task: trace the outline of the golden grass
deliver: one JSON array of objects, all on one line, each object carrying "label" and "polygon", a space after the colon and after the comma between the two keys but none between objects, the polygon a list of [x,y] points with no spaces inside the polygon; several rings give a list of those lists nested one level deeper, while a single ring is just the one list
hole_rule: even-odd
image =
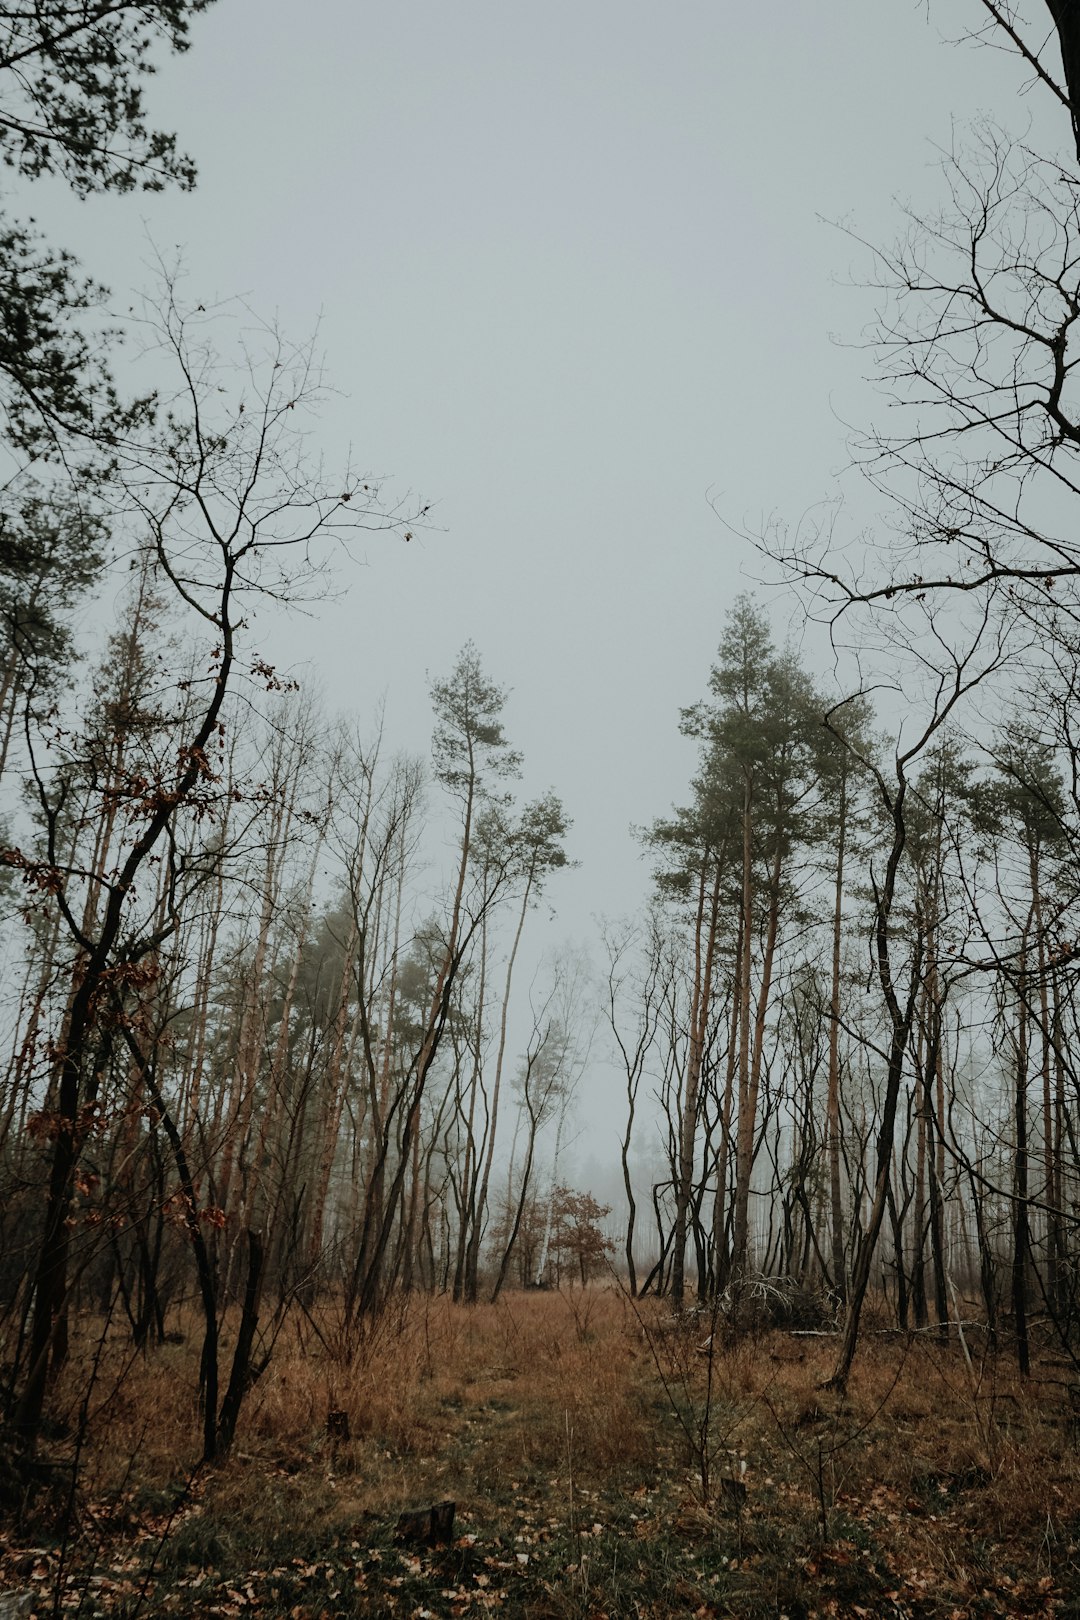
[{"label": "golden grass", "polygon": [[[867,1337],[845,1398],[824,1390],[835,1341],[772,1333],[709,1350],[708,1320],[674,1321],[664,1303],[633,1304],[612,1287],[581,1294],[508,1294],[495,1306],[463,1307],[420,1297],[401,1302],[343,1356],[334,1304],[293,1315],[244,1407],[232,1456],[213,1469],[199,1471],[198,1336],[194,1318],[187,1341],[133,1356],[119,1334],[106,1346],[90,1396],[82,1455],[82,1521],[75,1548],[101,1565],[110,1527],[129,1546],[154,1541],[152,1590],[162,1611],[191,1612],[173,1602],[184,1569],[209,1570],[208,1583],[324,1555],[363,1575],[364,1599],[337,1597],[325,1613],[469,1613],[444,1567],[409,1566],[370,1595],[396,1557],[390,1531],[402,1508],[451,1497],[459,1504],[459,1563],[488,1546],[487,1562],[506,1583],[505,1613],[582,1615],[668,1613],[976,1615],[1080,1612],[1080,1457],[1067,1394],[1070,1371],[1046,1353],[1025,1382],[1005,1355],[963,1357],[955,1339]],[[70,1433],[77,1429],[97,1348],[89,1322],[55,1398]],[[336,1444],[326,1431],[330,1410],[347,1412],[352,1438]],[[22,1540],[43,1535],[28,1521]]]}]

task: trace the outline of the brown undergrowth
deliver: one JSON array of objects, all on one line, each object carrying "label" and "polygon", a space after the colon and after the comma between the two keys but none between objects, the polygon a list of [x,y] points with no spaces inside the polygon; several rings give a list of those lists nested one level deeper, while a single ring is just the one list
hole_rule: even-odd
[{"label": "brown undergrowth", "polygon": [[[58,1420],[43,1452],[59,1465],[55,1489],[9,1505],[0,1581],[27,1594],[23,1613],[113,1615],[409,1616],[502,1614],[544,1617],[771,1615],[989,1616],[1080,1613],[1080,1457],[1067,1369],[1044,1353],[1027,1381],[969,1336],[967,1359],[954,1339],[868,1335],[846,1397],[824,1391],[835,1342],[774,1332],[728,1344],[706,1316],[674,1320],[661,1303],[635,1305],[611,1287],[577,1294],[508,1294],[493,1308],[414,1298],[393,1308],[363,1339],[344,1345],[331,1306],[294,1313],[244,1408],[233,1453],[213,1469],[198,1468],[197,1337],[133,1357],[119,1335],[100,1353],[101,1323],[86,1322],[52,1407]],[[399,1546],[393,1536],[400,1511],[449,1498],[457,1502],[456,1542],[441,1550]],[[330,1412],[346,1414],[348,1441],[327,1432]],[[61,1483],[78,1450],[79,1480],[73,1493]]]}]

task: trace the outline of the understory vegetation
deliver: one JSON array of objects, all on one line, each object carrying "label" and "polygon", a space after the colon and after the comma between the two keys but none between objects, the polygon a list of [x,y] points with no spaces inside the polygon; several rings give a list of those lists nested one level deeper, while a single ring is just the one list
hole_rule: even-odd
[{"label": "understory vegetation", "polygon": [[[967,1356],[953,1337],[897,1335],[873,1312],[867,1348],[844,1395],[820,1388],[834,1349],[829,1340],[765,1327],[733,1335],[707,1312],[680,1316],[607,1285],[582,1292],[506,1294],[496,1306],[457,1307],[446,1298],[404,1300],[344,1359],[338,1308],[293,1318],[248,1402],[244,1435],[226,1466],[205,1467],[192,1440],[199,1357],[179,1310],[172,1342],[154,1357],[132,1357],[118,1332],[100,1349],[102,1321],[86,1322],[57,1394],[55,1426],[41,1456],[69,1460],[76,1431],[83,1452],[76,1490],[63,1472],[25,1504],[7,1501],[14,1527],[0,1560],[4,1582],[34,1593],[37,1614],[278,1616],[527,1614],[540,1617],[689,1615],[1000,1616],[1074,1613],[1080,1582],[1080,1455],[1060,1357],[1039,1348],[1028,1380],[987,1352],[984,1332],[968,1329]],[[457,1508],[451,1544],[431,1547],[395,1535],[401,1512],[449,1498]]]}]

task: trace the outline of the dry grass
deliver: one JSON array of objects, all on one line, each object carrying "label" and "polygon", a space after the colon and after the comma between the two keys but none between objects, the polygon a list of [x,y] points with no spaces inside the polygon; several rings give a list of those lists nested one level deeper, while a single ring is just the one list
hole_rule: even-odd
[{"label": "dry grass", "polygon": [[[708,1351],[709,1324],[693,1317],[678,1325],[657,1305],[634,1307],[612,1288],[583,1295],[513,1295],[473,1310],[417,1298],[390,1312],[346,1359],[332,1308],[292,1319],[245,1407],[232,1457],[214,1470],[198,1470],[197,1339],[133,1358],[120,1342],[105,1347],[89,1399],[76,1527],[65,1551],[43,1505],[17,1525],[1,1570],[4,1583],[50,1592],[64,1611],[115,1615],[256,1613],[314,1619],[325,1614],[463,1615],[491,1608],[527,1616],[800,1615],[979,1616],[1080,1613],[1080,1458],[1064,1368],[1045,1356],[1025,1384],[1005,1357],[964,1359],[955,1342],[869,1337],[844,1400],[823,1390],[833,1343],[775,1333]],[[391,1533],[400,1510],[450,1497],[458,1503],[458,1544],[434,1554],[395,1547]],[[96,1350],[91,1324],[56,1396],[68,1430],[49,1444],[58,1458],[71,1455]],[[327,1436],[327,1413],[346,1411],[352,1439],[336,1444]]]}]

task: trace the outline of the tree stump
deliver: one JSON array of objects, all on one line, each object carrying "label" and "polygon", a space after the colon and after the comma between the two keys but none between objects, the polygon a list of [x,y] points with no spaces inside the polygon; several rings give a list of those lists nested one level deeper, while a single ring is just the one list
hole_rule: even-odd
[{"label": "tree stump", "polygon": [[399,1516],[394,1534],[395,1540],[406,1543],[431,1546],[451,1544],[453,1537],[453,1529],[456,1504],[452,1501],[445,1501],[423,1509],[406,1511]]},{"label": "tree stump", "polygon": [[348,1411],[341,1409],[330,1409],[327,1414],[326,1427],[327,1435],[331,1442],[336,1444],[349,1442],[351,1438],[350,1425]]}]

